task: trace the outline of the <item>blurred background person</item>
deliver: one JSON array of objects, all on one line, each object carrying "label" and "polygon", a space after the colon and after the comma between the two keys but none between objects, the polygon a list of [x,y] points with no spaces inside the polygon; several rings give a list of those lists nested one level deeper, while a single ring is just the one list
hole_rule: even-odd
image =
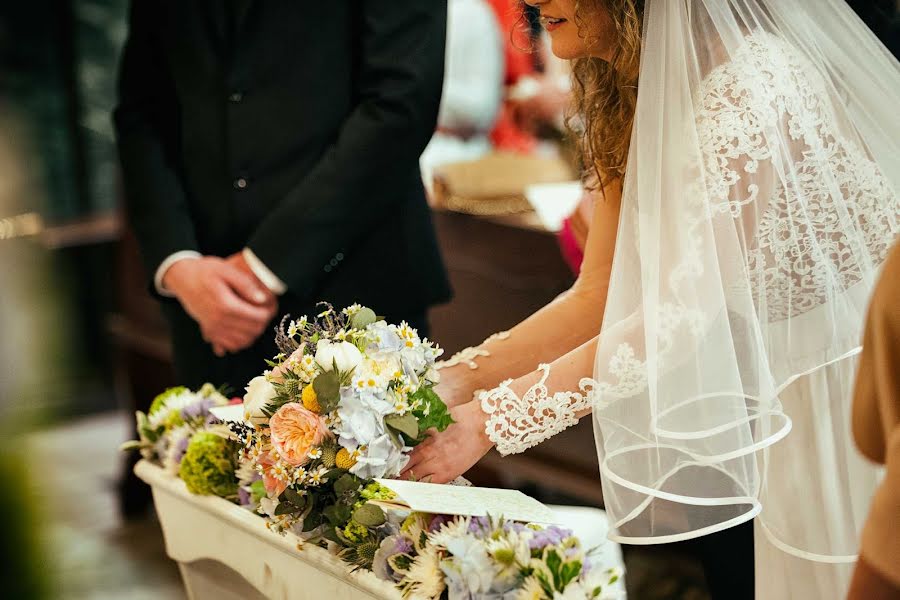
[{"label": "blurred background person", "polygon": [[858,447],[867,458],[886,467],[885,476],[875,495],[863,532],[859,559],[856,565],[849,595],[850,600],[895,600],[900,598],[900,246],[895,246],[884,266],[871,301],[859,367],[853,407],[853,434]]},{"label": "blurred background person", "polygon": [[436,131],[421,156],[420,163],[423,181],[430,190],[435,167],[450,163],[476,160],[491,152],[493,145],[489,136],[500,110],[502,99],[504,68],[502,32],[493,12],[486,0],[449,0],[448,5],[445,76]]}]

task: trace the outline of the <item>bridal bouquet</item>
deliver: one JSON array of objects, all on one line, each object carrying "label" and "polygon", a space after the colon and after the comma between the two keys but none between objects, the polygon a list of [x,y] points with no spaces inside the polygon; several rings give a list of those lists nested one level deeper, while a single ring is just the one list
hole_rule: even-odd
[{"label": "bridal bouquet", "polygon": [[395,326],[377,318],[371,309],[355,305],[338,312],[329,307],[313,321],[305,317],[282,324],[277,340],[282,353],[270,364],[271,370],[249,382],[244,400],[244,423],[229,425],[243,447],[239,471],[241,503],[252,506],[267,517],[270,528],[280,532],[292,530],[307,538],[324,538],[340,545],[351,561],[364,566],[371,563],[376,528],[386,522],[382,509],[366,501],[386,494],[372,479],[397,477],[408,461],[410,450],[425,439],[428,429],[442,431],[452,423],[446,406],[433,390],[439,379],[435,364],[442,351],[404,323]]}]

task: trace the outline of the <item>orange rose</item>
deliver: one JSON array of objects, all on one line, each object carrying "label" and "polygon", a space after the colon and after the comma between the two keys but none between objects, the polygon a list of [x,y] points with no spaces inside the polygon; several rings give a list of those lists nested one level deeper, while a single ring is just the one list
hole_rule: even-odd
[{"label": "orange rose", "polygon": [[315,447],[331,436],[322,417],[306,409],[300,403],[287,403],[278,409],[269,422],[270,432],[272,443],[282,460],[291,465],[298,466],[305,464],[310,460],[308,454]]}]

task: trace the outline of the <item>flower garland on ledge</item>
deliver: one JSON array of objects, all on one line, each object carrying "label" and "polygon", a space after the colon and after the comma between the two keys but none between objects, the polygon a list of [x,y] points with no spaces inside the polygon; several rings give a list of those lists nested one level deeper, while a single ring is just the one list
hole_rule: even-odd
[{"label": "flower garland on ledge", "polygon": [[263,516],[269,529],[278,533],[291,531],[306,541],[332,550],[353,567],[371,570],[380,578],[394,583],[403,595],[437,599],[554,600],[621,597],[620,572],[594,563],[570,530],[521,524],[497,518],[478,518],[386,511],[374,502],[394,499],[393,492],[372,480],[399,476],[413,447],[425,440],[429,430],[443,431],[453,423],[446,406],[433,389],[440,379],[434,364],[443,352],[406,324],[389,325],[367,308],[355,305],[338,312],[329,306],[314,320],[283,321],[277,339],[281,353],[269,362],[270,370],[249,382],[243,402],[244,422],[222,423],[209,410],[231,402],[209,383],[195,392],[179,386],[156,397],[147,414],[137,412],[138,441],[127,443],[125,449],[138,448],[145,458],[163,465],[168,472],[181,478],[191,493],[223,497]]}]

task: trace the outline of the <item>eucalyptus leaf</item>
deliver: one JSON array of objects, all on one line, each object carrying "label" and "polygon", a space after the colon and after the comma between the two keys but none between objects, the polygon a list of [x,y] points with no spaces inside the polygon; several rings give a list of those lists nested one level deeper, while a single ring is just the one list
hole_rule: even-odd
[{"label": "eucalyptus leaf", "polygon": [[350,323],[351,327],[360,330],[364,329],[377,321],[377,315],[370,309],[366,307],[363,307],[352,317]]},{"label": "eucalyptus leaf", "polygon": [[403,434],[409,441],[417,438],[419,434],[419,423],[414,415],[408,413],[404,415],[393,414],[385,417],[384,421],[387,426]]},{"label": "eucalyptus leaf", "polygon": [[393,444],[398,450],[402,450],[404,446],[403,440],[401,440],[400,435],[394,430],[387,426],[386,431]]},{"label": "eucalyptus leaf", "polygon": [[310,531],[321,525],[323,522],[323,516],[319,511],[313,510],[306,516],[304,520],[302,530],[304,532]]},{"label": "eucalyptus leaf", "polygon": [[316,393],[317,399],[323,413],[331,412],[337,405],[340,398],[340,379],[337,370],[331,371],[319,374],[313,382],[313,388]]},{"label": "eucalyptus leaf", "polygon": [[286,499],[294,505],[298,507],[305,507],[307,502],[306,498],[291,488],[287,488],[284,492],[283,495]]},{"label": "eucalyptus leaf", "polygon": [[292,504],[292,503],[283,501],[279,503],[275,510],[275,515],[278,516],[283,515],[294,514],[302,511],[303,509]]},{"label": "eucalyptus leaf", "polygon": [[361,485],[358,479],[351,474],[347,473],[337,479],[334,485],[334,490],[336,494],[341,495],[358,489]]}]

